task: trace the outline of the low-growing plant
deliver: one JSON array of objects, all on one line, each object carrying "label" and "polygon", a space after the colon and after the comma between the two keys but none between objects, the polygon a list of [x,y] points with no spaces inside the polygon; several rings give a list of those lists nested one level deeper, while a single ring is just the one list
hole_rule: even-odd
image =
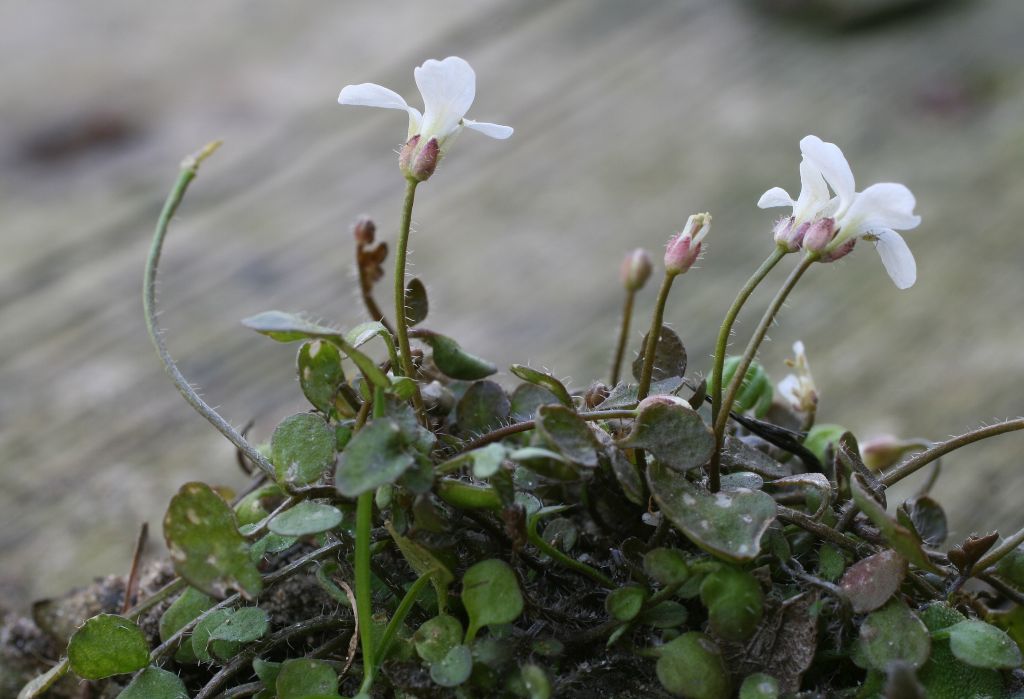
[{"label": "low-growing plant", "polygon": [[[475,96],[475,74],[464,60],[452,57],[416,68],[424,113],[377,84],[349,85],[339,95],[342,104],[404,109],[411,118],[399,165],[407,183],[394,254],[394,309],[389,319],[373,297],[389,250],[367,218],[353,228],[359,291],[371,320],[347,330],[297,314],[270,310],[244,320],[246,326],[277,341],[298,343],[297,378],[311,409],[281,421],[267,445],[255,445],[201,399],[171,359],[157,323],[156,274],[167,229],[200,165],[217,143],[186,159],[157,225],[145,277],[145,316],[153,342],[171,378],[185,399],[233,444],[254,478],[241,493],[189,482],[173,497],[162,524],[170,558],[141,584],[135,574],[118,588],[114,608],[83,620],[67,641],[65,657],[22,689],[23,699],[68,687],[67,676],[91,682],[102,696],[151,699],[389,697],[785,697],[1012,697],[1021,692],[1024,604],[1024,531],[948,542],[944,511],[928,494],[934,478],[889,514],[886,489],[961,446],[1024,427],[1021,417],[984,427],[944,442],[884,439],[862,445],[842,426],[815,424],[818,396],[804,346],[796,342],[791,374],[776,387],[755,357],[790,292],[811,269],[849,254],[860,240],[872,241],[898,288],[915,283],[915,260],[897,231],[917,227],[914,196],[901,184],[875,184],[859,192],[839,147],[810,135],[801,141],[800,196],[773,187],[758,204],[793,208],[775,224],[772,251],[737,295],[720,329],[706,381],[689,369],[684,342],[663,320],[672,286],[704,252],[712,216],[695,214],[667,245],[654,315],[627,378],[622,378],[634,300],[655,269],[644,250],[628,252],[622,266],[625,305],[609,381],[576,388],[539,369],[513,364],[511,388],[490,380],[498,368],[426,324],[430,311],[425,284],[405,274],[413,201],[464,128],[503,140],[513,130],[464,118]],[[797,261],[739,355],[726,356],[737,313],[775,267],[792,255]]]}]

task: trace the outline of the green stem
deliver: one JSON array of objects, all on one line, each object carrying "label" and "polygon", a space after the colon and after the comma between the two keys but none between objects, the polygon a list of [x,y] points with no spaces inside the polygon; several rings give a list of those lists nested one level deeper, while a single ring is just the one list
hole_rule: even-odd
[{"label": "green stem", "polygon": [[754,332],[746,347],[734,374],[727,388],[714,421],[714,430],[716,449],[709,467],[709,488],[716,493],[720,486],[719,462],[717,456],[720,452],[726,426],[728,422],[730,411],[748,370],[759,348],[782,306],[802,276],[816,260],[816,256],[808,254],[791,273],[772,301]]},{"label": "green stem", "polygon": [[[367,692],[372,684],[376,670],[376,662],[372,628],[371,552],[370,550],[374,500],[373,490],[360,494],[357,500],[356,523],[356,537],[354,554],[356,610],[358,618],[363,665],[363,681],[360,692]],[[373,418],[385,417],[384,390],[379,386],[374,389],[373,408]]]},{"label": "green stem", "polygon": [[[415,368],[413,364],[409,342],[405,287],[408,242],[410,233],[412,212],[418,180],[407,178],[406,190],[403,203],[399,233],[396,249],[394,280],[395,321],[400,357],[404,374],[415,381]],[[425,421],[425,410],[418,383],[416,383],[413,399],[413,404],[421,421]]]},{"label": "green stem", "polygon": [[179,392],[190,406],[209,422],[240,451],[272,479],[277,480],[274,466],[231,425],[199,396],[182,374],[170,354],[163,339],[163,332],[157,323],[158,309],[156,294],[156,278],[163,245],[169,224],[184,197],[189,185],[196,176],[199,165],[219,147],[220,142],[213,142],[183,161],[177,181],[168,196],[158,220],[145,268],[143,298],[145,320],[150,338],[168,374]]},{"label": "green stem", "polygon": [[676,275],[666,273],[659,291],[653,316],[644,351],[644,362],[638,390],[638,400],[641,401],[647,397],[651,384],[656,351],[662,325],[664,311],[672,284]]},{"label": "green stem", "polygon": [[[534,429],[536,425],[536,420],[528,420],[501,427],[481,436],[464,445],[459,455],[458,455],[436,467],[444,473],[455,469],[456,465],[451,462],[458,460],[461,465],[462,454],[494,442],[499,441],[510,435],[527,431]],[[597,421],[607,419],[628,419],[636,417],[636,411],[632,409],[594,411],[577,413],[577,417],[587,421]]]},{"label": "green stem", "polygon": [[382,658],[386,656],[395,637],[405,618],[423,589],[431,580],[435,573],[431,572],[419,577],[410,587],[402,599],[394,614],[389,622],[377,647],[377,657]]},{"label": "green stem", "polygon": [[622,362],[624,356],[627,343],[635,297],[635,291],[627,288],[621,320],[618,341],[616,351],[613,361],[610,385],[614,386],[618,384]]},{"label": "green stem", "polygon": [[893,467],[881,475],[880,480],[883,485],[889,486],[914,473],[925,466],[948,453],[977,441],[1009,432],[1024,429],[1024,416],[981,428],[953,438],[930,448]]},{"label": "green stem", "polygon": [[534,521],[528,522],[527,530],[528,540],[542,552],[566,567],[584,575],[590,578],[607,589],[613,589],[617,587],[614,581],[595,569],[566,555],[544,540],[536,531],[537,518],[530,518]]}]

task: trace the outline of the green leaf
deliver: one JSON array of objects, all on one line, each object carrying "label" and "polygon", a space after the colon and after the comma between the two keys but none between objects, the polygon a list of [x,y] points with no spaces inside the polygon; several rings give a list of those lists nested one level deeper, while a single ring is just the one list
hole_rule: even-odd
[{"label": "green leaf", "polygon": [[911,563],[924,570],[935,573],[940,573],[939,569],[930,561],[921,547],[921,542],[916,533],[899,524],[888,516],[884,508],[859,485],[856,478],[851,478],[851,489],[853,498],[856,504],[879,529],[883,537],[892,548]]},{"label": "green leaf", "polygon": [[569,408],[574,408],[572,398],[562,382],[548,373],[539,371],[527,366],[519,364],[514,364],[509,367],[510,373],[524,381],[543,388],[550,392],[561,404]]},{"label": "green leaf", "polygon": [[350,357],[360,370],[374,385],[384,388],[388,388],[389,382],[386,376],[368,356],[355,349],[337,330],[311,322],[299,315],[278,311],[270,311],[253,316],[242,321],[245,326],[281,342],[290,342],[307,339],[326,339],[337,345],[346,355]]},{"label": "green leaf", "polygon": [[932,547],[939,546],[946,540],[948,533],[947,519],[941,506],[933,499],[924,495],[907,500],[897,508],[897,519],[900,524],[909,529],[913,530],[924,543]]},{"label": "green leaf", "polygon": [[304,658],[296,658],[284,661],[280,668],[276,683],[278,699],[308,699],[324,697],[338,697],[338,677],[334,669],[326,662]]},{"label": "green leaf", "polygon": [[263,682],[264,688],[253,697],[256,699],[276,699],[276,682],[280,672],[281,663],[277,662],[267,661],[260,658],[255,658],[252,663],[253,670],[259,679]]},{"label": "green leaf", "polygon": [[653,606],[643,610],[637,618],[640,623],[652,626],[661,629],[675,628],[685,623],[688,617],[688,611],[686,607],[679,603],[672,600],[665,600]]},{"label": "green leaf", "polygon": [[629,460],[623,451],[615,443],[613,437],[603,430],[593,432],[602,448],[599,456],[606,460],[620,487],[623,495],[635,505],[646,506],[647,496],[642,476],[637,466]]},{"label": "green leaf", "polygon": [[417,542],[401,535],[396,531],[390,522],[386,522],[386,527],[406,561],[418,576],[430,575],[432,584],[436,591],[439,610],[443,612],[446,608],[448,587],[454,580],[454,576],[448,567],[443,563],[428,549]]},{"label": "green leaf", "polygon": [[117,699],[189,699],[186,687],[178,675],[151,665],[145,669],[129,683],[122,692],[117,695]]},{"label": "green leaf", "polygon": [[661,511],[691,541],[710,554],[731,562],[741,563],[753,560],[760,551],[762,537],[776,516],[777,508],[774,499],[762,491],[739,489],[712,494],[688,481],[682,474],[656,463],[648,466],[647,477],[651,492]]},{"label": "green leaf", "polygon": [[[655,355],[652,376],[652,381],[659,381],[672,378],[685,376],[687,364],[687,354],[684,346],[678,335],[666,325],[662,325],[655,350]],[[632,364],[632,374],[639,381],[641,377],[649,334],[645,333],[641,346],[641,351]]]},{"label": "green leaf", "polygon": [[517,421],[524,421],[534,419],[539,408],[544,405],[560,403],[559,399],[549,390],[540,386],[528,383],[518,384],[511,396],[511,407],[510,412],[513,419]]},{"label": "green leaf", "polygon": [[597,451],[599,444],[589,426],[572,409],[559,405],[547,405],[539,408],[536,429],[542,438],[570,462],[586,468],[595,468],[598,463]]},{"label": "green leaf", "polygon": [[755,633],[763,617],[764,599],[760,584],[752,574],[743,570],[729,566],[724,566],[705,577],[700,588],[701,600],[708,610],[709,624],[716,636],[734,642],[745,641]]},{"label": "green leaf", "polygon": [[777,699],[780,695],[780,690],[778,681],[774,678],[764,673],[756,673],[746,677],[741,686],[739,695],[739,699]]},{"label": "green leaf", "polygon": [[308,500],[299,503],[276,516],[271,520],[268,526],[271,532],[284,536],[295,537],[318,533],[331,530],[340,524],[343,518],[342,512],[335,507],[324,503],[314,502]]},{"label": "green leaf", "polygon": [[639,615],[647,598],[647,591],[639,585],[627,585],[611,591],[607,596],[605,602],[605,609],[613,618],[624,622],[631,621]]},{"label": "green leaf", "polygon": [[654,548],[643,555],[643,567],[646,574],[652,579],[664,586],[675,586],[680,585],[688,579],[690,574],[688,566],[681,552],[674,549],[664,548]]},{"label": "green leaf", "polygon": [[314,340],[305,343],[300,347],[297,359],[298,377],[302,392],[316,409],[329,416],[336,412],[339,393],[346,380],[342,365],[341,351],[333,344],[324,340]]},{"label": "green leaf", "polygon": [[[597,407],[602,410],[626,409],[635,407],[638,403],[639,384],[627,383],[623,382],[612,388],[608,396]],[[672,395],[682,387],[684,382],[682,376],[675,376],[659,381],[653,381],[649,391],[648,395]]]},{"label": "green leaf", "polygon": [[248,545],[238,529],[234,514],[228,504],[205,483],[193,482],[184,485],[172,499],[164,520],[164,536],[176,572],[191,585],[203,592],[219,598],[225,596],[228,589],[234,588],[247,598],[255,597],[262,589],[262,581],[259,571],[251,558]]},{"label": "green leaf", "polygon": [[459,686],[469,678],[472,671],[473,662],[472,653],[469,647],[465,645],[456,645],[442,659],[432,664],[430,668],[431,679],[438,685],[449,688]]},{"label": "green leaf", "polygon": [[731,696],[730,682],[720,650],[708,637],[700,633],[692,631],[683,634],[657,649],[659,656],[656,666],[657,677],[664,688],[673,694],[690,699],[726,699]]},{"label": "green leaf", "polygon": [[[183,593],[170,605],[161,617],[159,623],[159,635],[161,642],[165,641],[216,603],[213,598],[192,587],[187,587]],[[175,654],[175,661],[181,663],[195,663],[197,659],[189,643],[182,643]]]},{"label": "green leaf", "polygon": [[417,653],[422,659],[430,663],[436,663],[444,659],[451,649],[461,644],[464,632],[461,624],[457,618],[447,614],[441,614],[424,622],[413,635],[412,640]]},{"label": "green leaf", "polygon": [[893,550],[885,550],[861,560],[849,567],[844,574],[839,586],[847,596],[855,613],[863,613],[873,611],[887,602],[899,588],[907,572],[906,560]]},{"label": "green leaf", "polygon": [[304,485],[314,482],[320,478],[332,464],[335,458],[335,436],[321,417],[310,413],[300,413],[284,419],[274,431],[271,442],[271,460],[275,466],[278,482],[296,485]]},{"label": "green leaf", "polygon": [[425,320],[428,314],[429,309],[429,305],[427,293],[425,286],[422,281],[417,278],[412,278],[406,283],[405,294],[405,310],[407,323],[409,327],[417,325]]},{"label": "green leaf", "polygon": [[16,699],[36,699],[42,695],[68,673],[70,664],[67,658],[62,658],[59,662],[46,672],[35,677],[21,688]]},{"label": "green leaf", "polygon": [[369,422],[355,435],[339,458],[335,476],[337,490],[346,496],[352,497],[371,491],[382,485],[395,482],[415,463],[415,458],[405,450],[402,438],[402,431],[397,421],[391,418],[379,418]]},{"label": "green leaf", "polygon": [[194,628],[190,638],[193,653],[200,662],[212,662],[215,658],[226,659],[236,654],[243,644],[232,641],[211,639],[214,631],[231,617],[233,611],[229,609],[218,609],[207,614]]},{"label": "green leaf", "polygon": [[98,680],[117,675],[131,673],[146,667],[149,663],[149,647],[144,634],[134,622],[121,616],[106,614],[100,614],[89,619],[72,635],[68,647],[68,657],[72,671],[83,679]]},{"label": "green leaf", "polygon": [[629,435],[618,443],[620,447],[645,449],[666,466],[677,471],[685,471],[703,466],[711,457],[715,443],[713,433],[697,412],[692,409],[685,400],[668,396],[654,396],[644,400],[641,404]]},{"label": "green leaf", "polygon": [[269,617],[266,611],[257,607],[243,607],[232,611],[222,623],[214,629],[210,636],[211,641],[219,640],[243,643],[250,643],[263,637],[269,629]]},{"label": "green leaf", "polygon": [[900,661],[919,669],[927,660],[931,651],[931,639],[927,627],[902,601],[894,599],[880,609],[868,615],[861,624],[858,645],[860,656],[870,669],[885,671],[888,665],[895,661]]},{"label": "green leaf", "polygon": [[491,381],[477,381],[469,387],[457,405],[456,416],[458,427],[464,434],[484,434],[507,423],[511,405],[507,395],[501,386]]},{"label": "green leaf", "polygon": [[520,672],[520,678],[527,695],[528,699],[550,699],[553,695],[550,681],[542,668],[535,664],[530,663],[521,667]]},{"label": "green leaf", "polygon": [[472,642],[480,628],[491,625],[509,623],[518,618],[523,610],[523,600],[515,574],[506,562],[496,559],[489,559],[476,564],[467,570],[463,577],[461,598],[469,618],[469,626],[467,630],[466,643]]},{"label": "green leaf", "polygon": [[1005,632],[985,622],[975,619],[968,619],[945,629],[943,633],[948,635],[951,650],[958,659],[974,667],[994,669],[1019,669],[1024,661],[1020,648]]},{"label": "green leaf", "polygon": [[442,373],[454,379],[473,381],[487,377],[497,372],[497,368],[494,364],[467,352],[452,338],[423,329],[417,329],[409,334],[427,344],[433,349],[433,362]]},{"label": "green leaf", "polygon": [[467,453],[467,455],[472,461],[472,471],[474,478],[483,480],[495,474],[501,467],[507,453],[506,447],[499,443],[493,443]]},{"label": "green leaf", "polygon": [[834,450],[838,444],[842,436],[849,431],[844,427],[836,424],[820,424],[814,426],[808,433],[803,445],[814,454],[822,464],[827,463],[827,452],[830,447]]},{"label": "green leaf", "polygon": [[285,495],[284,491],[275,483],[270,483],[261,486],[244,496],[234,507],[237,520],[240,527],[258,523],[268,516],[272,507],[268,508],[270,502],[275,505],[284,499]]}]

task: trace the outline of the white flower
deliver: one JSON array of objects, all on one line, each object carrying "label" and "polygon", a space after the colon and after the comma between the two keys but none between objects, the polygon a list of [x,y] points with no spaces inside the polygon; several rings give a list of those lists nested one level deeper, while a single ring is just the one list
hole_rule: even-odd
[{"label": "white flower", "polygon": [[420,136],[418,142],[424,146],[433,138],[437,140],[441,157],[446,148],[464,127],[477,131],[496,139],[506,139],[512,135],[513,129],[507,126],[470,120],[464,117],[475,99],[476,79],[474,71],[464,59],[452,56],[440,61],[431,59],[414,70],[415,81],[423,99],[424,113],[411,106],[397,93],[380,85],[369,83],[345,86],[341,91],[338,100],[339,104],[377,107],[404,110],[409,114],[408,140]]},{"label": "white flower", "polygon": [[780,395],[796,412],[811,412],[816,408],[818,401],[817,390],[811,373],[804,346],[802,342],[798,341],[793,344],[794,359],[786,359],[785,363],[796,370],[796,374],[788,374],[777,386]]},{"label": "white flower", "polygon": [[[902,184],[882,183],[871,185],[862,192],[856,192],[854,176],[847,161],[838,147],[810,134],[799,142],[803,158],[800,166],[801,192],[796,201],[783,189],[776,187],[765,192],[757,203],[760,208],[792,206],[792,217],[777,228],[776,241],[788,233],[798,247],[802,243],[824,261],[836,260],[850,250],[857,239],[861,238],[873,241],[887,272],[899,289],[905,289],[913,285],[916,279],[916,263],[906,243],[896,230],[909,230],[917,227],[922,219],[913,213],[916,201],[909,189]],[[812,225],[815,240],[803,239],[805,233],[810,235]]]}]

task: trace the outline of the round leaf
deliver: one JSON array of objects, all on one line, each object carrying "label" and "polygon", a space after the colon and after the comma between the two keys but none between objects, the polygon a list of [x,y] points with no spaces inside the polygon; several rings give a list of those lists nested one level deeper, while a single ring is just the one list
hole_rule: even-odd
[{"label": "round leaf", "polygon": [[[652,376],[653,381],[659,381],[671,378],[684,376],[687,364],[687,354],[684,346],[678,335],[668,326],[662,325],[656,348]],[[641,347],[641,351],[632,364],[632,372],[635,379],[640,380],[645,357],[644,356],[648,341],[649,332],[644,337]]]},{"label": "round leaf", "polygon": [[741,686],[739,695],[739,699],[777,699],[780,693],[779,682],[772,677],[763,673],[756,673],[746,677]]},{"label": "round leaf", "polygon": [[345,375],[342,368],[342,355],[336,345],[324,340],[315,340],[305,343],[300,347],[297,359],[298,375],[301,389],[306,397],[315,408],[326,415],[331,415],[335,408],[335,404],[340,388],[345,382]]},{"label": "round leaf", "polygon": [[895,661],[900,661],[919,669],[928,659],[931,649],[931,638],[926,626],[905,604],[898,600],[893,600],[882,608],[869,614],[861,624],[858,645],[861,656],[870,669],[885,671],[888,665]]},{"label": "round leaf", "polygon": [[[165,641],[183,627],[215,604],[215,600],[211,597],[192,587],[188,587],[167,609],[161,617],[159,623],[159,636],[161,641]],[[175,660],[180,663],[193,663],[197,660],[189,643],[182,643],[175,654]]]},{"label": "round leaf", "polygon": [[456,645],[439,661],[432,664],[430,670],[431,679],[437,684],[443,687],[455,687],[465,682],[469,677],[472,671],[473,661],[472,653],[469,647],[464,645]]},{"label": "round leaf", "polygon": [[117,699],[190,699],[185,686],[181,679],[175,674],[159,668],[151,666],[135,677],[123,691],[117,695]]},{"label": "round leaf", "polygon": [[322,661],[303,658],[284,660],[277,675],[276,687],[278,699],[310,699],[314,697],[337,697],[338,676],[334,669],[328,664]]},{"label": "round leaf", "polygon": [[380,418],[371,421],[357,432],[339,458],[335,476],[335,484],[339,492],[348,497],[356,496],[397,480],[415,463],[415,458],[404,449],[401,426],[393,418]]},{"label": "round leaf", "polygon": [[211,662],[216,658],[225,659],[235,654],[241,646],[239,642],[212,639],[213,632],[231,617],[233,610],[225,609],[218,609],[205,616],[194,628],[190,638],[192,649],[198,660],[202,662]]},{"label": "round leaf", "polygon": [[906,574],[907,569],[906,560],[893,550],[885,550],[860,561],[850,567],[843,576],[840,585],[850,601],[855,613],[861,613],[873,611],[886,603],[898,589]]},{"label": "round leaf", "polygon": [[1020,649],[1010,636],[996,627],[977,619],[970,619],[957,623],[947,629],[951,650],[958,659],[974,667],[996,669],[1019,669],[1024,659]]},{"label": "round leaf", "polygon": [[459,645],[463,637],[463,628],[458,619],[450,615],[442,614],[425,621],[414,634],[412,640],[417,653],[422,659],[430,663],[436,663],[444,659],[451,649]]},{"label": "round leaf", "polygon": [[457,405],[456,418],[460,430],[467,435],[483,434],[499,427],[507,422],[511,407],[510,401],[503,388],[493,381],[477,381],[469,387]]},{"label": "round leaf", "polygon": [[612,617],[620,621],[629,621],[635,618],[640,612],[647,597],[646,591],[638,585],[628,585],[611,591],[606,598],[605,608]]},{"label": "round leaf", "polygon": [[677,471],[685,471],[703,466],[711,457],[715,445],[713,433],[700,416],[683,400],[668,396],[655,396],[642,402],[630,433],[618,446],[630,448],[641,448],[647,450],[663,464]]},{"label": "round leaf", "polygon": [[257,607],[243,607],[232,612],[210,635],[210,641],[219,640],[243,643],[248,643],[262,638],[267,632],[269,628],[269,616],[265,611]]},{"label": "round leaf", "polygon": [[274,431],[271,442],[271,460],[275,466],[278,481],[299,485],[311,483],[319,479],[335,459],[334,443],[336,438],[322,418],[310,413],[299,413],[283,420]]},{"label": "round leaf", "polygon": [[599,445],[591,430],[584,421],[569,408],[559,405],[546,405],[539,408],[536,429],[544,439],[570,462],[588,468],[595,468],[598,462],[597,449]]},{"label": "round leaf", "polygon": [[132,673],[149,665],[149,648],[144,634],[135,623],[121,616],[106,614],[100,614],[89,619],[72,635],[68,647],[68,657],[72,671],[84,679],[97,680],[121,674]]},{"label": "round leaf", "polygon": [[299,503],[276,516],[271,520],[268,526],[271,532],[284,536],[302,536],[331,530],[340,524],[343,517],[341,511],[330,505],[306,500]]},{"label": "round leaf", "polygon": [[468,615],[470,623],[467,633],[467,641],[474,639],[477,629],[494,624],[510,623],[519,617],[523,609],[523,600],[515,574],[505,562],[495,559],[489,559],[476,564],[467,570],[463,578],[462,601]]},{"label": "round leaf", "polygon": [[643,560],[643,567],[646,574],[651,578],[664,586],[679,585],[686,581],[689,576],[689,570],[683,555],[675,549],[663,548],[655,548],[645,554]]},{"label": "round leaf", "polygon": [[690,699],[725,699],[731,696],[729,680],[720,650],[709,638],[699,632],[687,632],[661,647],[656,667],[657,677],[666,690],[676,695]]}]

